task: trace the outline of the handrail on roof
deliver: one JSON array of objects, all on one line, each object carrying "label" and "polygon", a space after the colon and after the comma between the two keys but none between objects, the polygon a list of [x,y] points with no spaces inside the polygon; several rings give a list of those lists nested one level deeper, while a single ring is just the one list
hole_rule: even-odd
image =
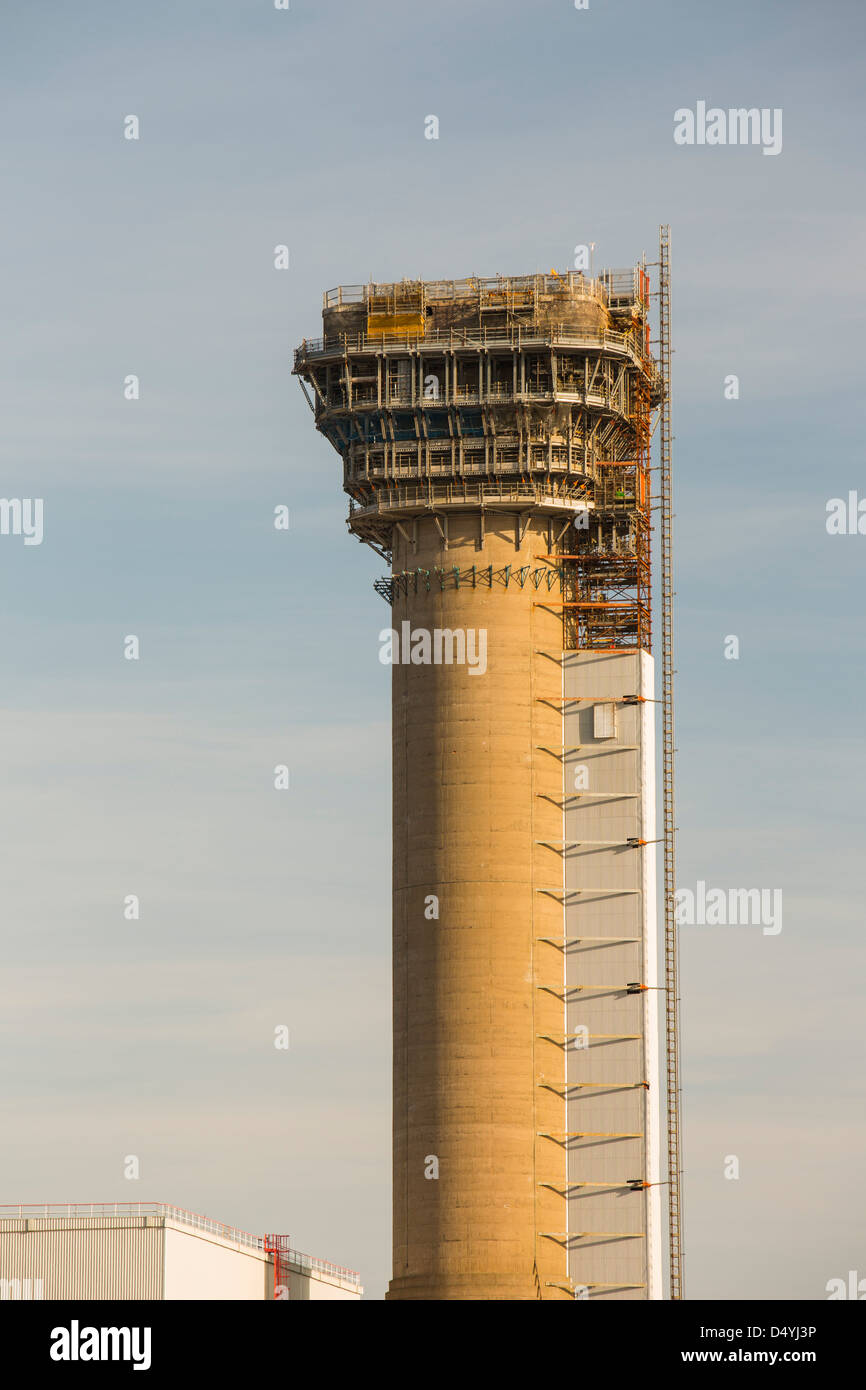
[{"label": "handrail on roof", "polygon": [[[184,1208],[157,1202],[65,1203],[0,1204],[0,1219],[46,1219],[68,1217],[129,1217],[150,1215],[173,1218],[185,1224],[263,1251],[267,1249],[264,1237],[230,1226]],[[302,1267],[334,1275],[354,1284],[360,1284],[360,1275],[357,1271],[291,1249],[288,1255],[289,1261]]]}]

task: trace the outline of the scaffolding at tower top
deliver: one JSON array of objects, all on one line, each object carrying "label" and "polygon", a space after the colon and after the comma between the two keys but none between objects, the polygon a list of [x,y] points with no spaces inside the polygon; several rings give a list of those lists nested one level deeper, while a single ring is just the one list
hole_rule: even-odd
[{"label": "scaffolding at tower top", "polygon": [[640,277],[640,266],[621,269],[604,269],[595,277],[586,276],[582,271],[554,271],[517,276],[469,277],[458,279],[426,281],[408,278],[398,281],[337,286],[323,293],[323,309],[387,302],[396,309],[417,300],[422,311],[431,303],[454,303],[458,301],[476,301],[483,310],[502,308],[528,309],[543,296],[577,296],[595,299],[607,307],[633,302],[640,298],[643,287]]},{"label": "scaffolding at tower top", "polygon": [[344,488],[350,497],[349,530],[390,560],[394,530],[434,516],[447,549],[449,516],[478,511],[481,536],[486,512],[557,519],[555,546],[564,561],[559,593],[566,647],[591,650],[651,649],[649,419],[660,397],[660,377],[649,347],[650,282],[643,262],[625,270],[605,270],[593,278],[574,271],[428,281],[414,279],[338,287],[324,294],[322,338],[304,341],[296,351],[294,373],[311,386],[316,423],[344,460]]}]

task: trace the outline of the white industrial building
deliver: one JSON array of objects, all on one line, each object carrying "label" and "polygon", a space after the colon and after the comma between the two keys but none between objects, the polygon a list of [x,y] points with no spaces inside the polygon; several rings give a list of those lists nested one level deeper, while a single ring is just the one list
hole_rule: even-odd
[{"label": "white industrial building", "polygon": [[259,1300],[358,1300],[363,1292],[357,1272],[292,1250],[287,1236],[257,1236],[177,1207],[158,1203],[116,1203],[112,1204],[43,1204],[0,1207],[0,1299]]}]

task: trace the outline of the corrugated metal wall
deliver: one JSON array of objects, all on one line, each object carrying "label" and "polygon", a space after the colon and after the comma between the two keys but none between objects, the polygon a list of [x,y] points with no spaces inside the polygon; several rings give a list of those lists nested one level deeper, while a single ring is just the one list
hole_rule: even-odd
[{"label": "corrugated metal wall", "polygon": [[139,1216],[133,1217],[5,1218],[0,1221],[0,1280],[41,1280],[43,1299],[161,1299],[164,1295],[164,1226],[162,1217]]}]

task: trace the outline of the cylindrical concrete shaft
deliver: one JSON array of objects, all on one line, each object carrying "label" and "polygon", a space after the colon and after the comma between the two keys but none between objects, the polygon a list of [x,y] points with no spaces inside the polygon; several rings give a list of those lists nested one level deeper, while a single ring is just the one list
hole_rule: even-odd
[{"label": "cylindrical concrete shaft", "polygon": [[[430,571],[394,595],[392,625],[402,644],[393,672],[394,886],[394,1266],[389,1299],[562,1299],[566,1268],[564,1245],[551,1237],[565,1228],[564,1198],[543,1183],[564,1189],[564,1147],[555,1137],[564,1131],[564,1099],[541,1082],[560,1083],[559,1050],[539,1038],[563,1036],[563,1001],[552,990],[562,989],[562,955],[537,938],[562,936],[562,859],[538,842],[562,837],[561,688],[562,633],[559,584],[536,586],[531,572],[547,568],[547,520],[534,516],[516,546],[525,517],[487,516],[483,538],[481,515],[465,513],[448,518],[448,548],[432,518],[395,535],[393,571]],[[435,664],[436,631],[464,635],[466,663]]]}]

